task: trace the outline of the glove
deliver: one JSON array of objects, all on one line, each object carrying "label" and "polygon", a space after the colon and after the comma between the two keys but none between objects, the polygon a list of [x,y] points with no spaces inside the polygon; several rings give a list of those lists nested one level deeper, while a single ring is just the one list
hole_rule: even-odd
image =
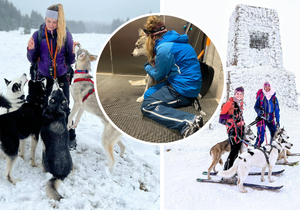
[{"label": "glove", "polygon": [[264,110],[259,110],[258,113],[259,116],[262,117],[264,113]]},{"label": "glove", "polygon": [[280,128],[280,123],[278,122],[277,121],[276,126],[277,129]]}]

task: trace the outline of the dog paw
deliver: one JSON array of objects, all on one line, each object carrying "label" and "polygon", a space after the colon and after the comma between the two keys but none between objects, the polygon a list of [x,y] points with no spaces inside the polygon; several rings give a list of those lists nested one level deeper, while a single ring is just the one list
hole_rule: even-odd
[{"label": "dog paw", "polygon": [[271,180],[273,179],[269,180],[271,183],[275,181],[276,180]]},{"label": "dog paw", "polygon": [[23,159],[24,160],[25,160],[24,155],[21,155],[20,153],[19,157]]},{"label": "dog paw", "polygon": [[266,179],[261,179],[261,182],[264,182],[265,180]]},{"label": "dog paw", "polygon": [[31,161],[31,166],[33,167],[37,167],[37,163],[36,165],[35,161]]},{"label": "dog paw", "polygon": [[136,101],[137,102],[143,102],[144,101],[144,97],[143,96],[139,97]]},{"label": "dog paw", "polygon": [[246,193],[249,192],[245,189],[241,190],[242,193]]},{"label": "dog paw", "polygon": [[206,115],[206,113],[205,112],[201,110],[200,113],[202,115]]}]

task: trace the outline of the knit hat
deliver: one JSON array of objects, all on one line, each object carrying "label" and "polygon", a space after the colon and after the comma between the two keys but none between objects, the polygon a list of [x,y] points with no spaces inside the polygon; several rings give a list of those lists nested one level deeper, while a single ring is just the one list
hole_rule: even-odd
[{"label": "knit hat", "polygon": [[237,92],[242,92],[244,95],[244,89],[241,85],[240,87],[236,88],[234,92],[235,95]]}]

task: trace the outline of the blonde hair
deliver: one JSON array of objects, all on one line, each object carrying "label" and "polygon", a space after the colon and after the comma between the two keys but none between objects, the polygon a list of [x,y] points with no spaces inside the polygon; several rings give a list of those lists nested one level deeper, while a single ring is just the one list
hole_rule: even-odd
[{"label": "blonde hair", "polygon": [[[153,41],[151,36],[148,36],[146,42],[147,57],[149,62],[151,62],[154,58],[154,51],[155,43]],[[146,24],[145,23],[144,28],[148,31],[152,31],[157,24],[162,23],[162,21],[158,18],[155,16],[152,16],[148,17]]]},{"label": "blonde hair", "polygon": [[57,35],[57,41],[58,51],[60,51],[65,42],[66,38],[66,24],[64,11],[63,6],[62,4],[54,4],[47,8],[49,10],[57,11],[58,13],[58,18]]}]

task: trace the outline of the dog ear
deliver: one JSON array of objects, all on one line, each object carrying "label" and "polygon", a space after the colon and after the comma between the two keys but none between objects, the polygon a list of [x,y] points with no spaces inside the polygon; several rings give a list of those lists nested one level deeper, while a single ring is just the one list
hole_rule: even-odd
[{"label": "dog ear", "polygon": [[5,77],[4,79],[7,86],[9,85],[11,81],[8,81]]},{"label": "dog ear", "polygon": [[138,31],[139,36],[146,36],[145,31],[144,33],[143,29],[139,28]]},{"label": "dog ear", "polygon": [[43,77],[40,81],[41,81],[43,88],[46,89],[47,82],[46,78]]},{"label": "dog ear", "polygon": [[92,62],[96,60],[97,59],[97,55],[90,55],[90,61]]}]

